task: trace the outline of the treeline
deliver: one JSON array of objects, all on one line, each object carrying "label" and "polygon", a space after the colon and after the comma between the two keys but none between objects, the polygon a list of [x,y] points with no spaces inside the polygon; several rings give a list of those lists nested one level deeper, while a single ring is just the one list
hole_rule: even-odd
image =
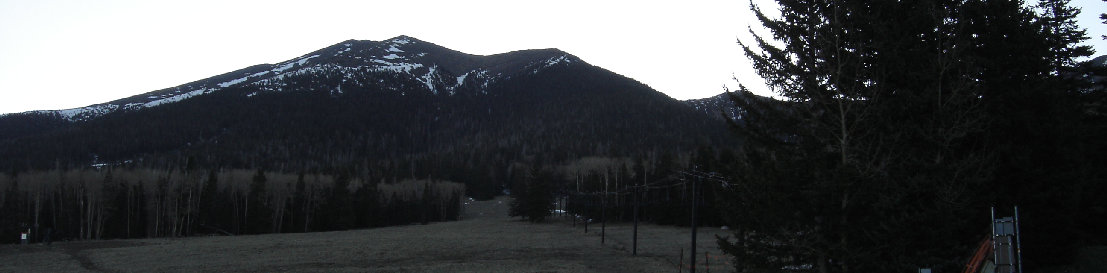
[{"label": "treeline", "polygon": [[[699,225],[722,226],[721,213],[716,203],[717,194],[725,184],[718,178],[710,178],[708,172],[698,172],[696,168],[708,169],[735,158],[733,152],[728,150],[716,151],[702,147],[695,154],[677,155],[663,153],[645,157],[631,158],[586,157],[555,168],[521,168],[525,173],[511,189],[516,201],[512,205],[512,216],[518,216],[531,221],[541,221],[550,215],[552,210],[562,210],[571,215],[577,215],[596,223],[601,221],[620,222],[634,221],[636,210],[639,221],[667,225],[686,226],[690,224],[693,201],[696,201]],[[698,182],[699,188],[694,189],[692,184]]]},{"label": "treeline", "polygon": [[107,168],[102,170],[89,169],[28,172],[0,177],[0,239],[2,243],[18,243],[20,233],[30,230],[34,241],[42,240],[47,233],[53,240],[170,237],[210,234],[254,234],[338,230],[455,220],[460,217],[465,188],[461,183],[434,180],[372,181],[344,175],[274,173],[257,170],[174,170]]},{"label": "treeline", "polygon": [[726,126],[721,120],[705,118],[703,114],[640,83],[596,67],[581,65],[547,68],[538,75],[524,74],[492,83],[482,92],[460,89],[456,95],[435,95],[407,74],[341,70],[330,66],[269,82],[229,87],[184,101],[141,110],[117,112],[91,120],[57,125],[59,117],[29,115],[0,117],[0,125],[12,125],[12,134],[0,133],[0,171],[15,172],[85,167],[99,163],[136,168],[164,168],[189,164],[206,169],[263,169],[276,172],[338,173],[349,166],[385,173],[390,177],[435,177],[465,183],[469,196],[485,200],[501,192],[504,185],[512,183],[510,167],[517,162],[537,161],[552,166],[586,156],[629,157],[657,151],[687,152],[699,145],[725,144]]}]

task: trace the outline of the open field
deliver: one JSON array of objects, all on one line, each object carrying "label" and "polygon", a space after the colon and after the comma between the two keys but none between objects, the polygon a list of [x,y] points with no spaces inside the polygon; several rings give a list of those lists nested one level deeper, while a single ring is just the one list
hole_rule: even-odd
[{"label": "open field", "polygon": [[[607,228],[607,244],[600,245],[600,225],[590,225],[586,235],[581,224],[575,228],[566,220],[557,217],[552,223],[530,224],[506,216],[508,198],[467,204],[465,221],[334,232],[191,238],[62,242],[51,245],[0,245],[0,272],[602,272],[676,272],[681,248],[689,248],[689,229],[648,225],[640,225],[638,256],[631,256],[631,226],[627,224],[612,225]],[[715,246],[713,234],[726,235],[717,228],[701,228],[698,243],[700,250],[698,272],[706,272],[703,250],[715,255],[720,253]],[[723,259],[711,261],[711,272],[728,272],[717,266]]]}]

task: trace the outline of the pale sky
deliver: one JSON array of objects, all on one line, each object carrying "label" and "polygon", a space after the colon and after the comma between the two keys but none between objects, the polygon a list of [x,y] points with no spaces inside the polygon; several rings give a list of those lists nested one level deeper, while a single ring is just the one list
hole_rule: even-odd
[{"label": "pale sky", "polygon": [[[629,1],[573,0],[547,1],[489,0],[440,1],[428,0],[359,1],[323,0],[306,1],[214,0],[164,1],[134,0],[0,0],[0,113],[74,108],[105,102],[178,85],[262,63],[278,63],[349,39],[382,41],[402,34],[471,54],[487,55],[525,49],[560,48],[590,63],[638,80],[676,99],[702,98],[722,93],[724,84],[735,90],[734,76],[760,93],[765,93],[762,81],[751,71],[735,40],[746,39],[746,26],[758,24],[747,9],[748,0],[724,1],[689,0],[677,1]],[[1075,0],[1074,5],[1085,7],[1081,25],[1088,28],[1096,48],[1107,53],[1107,48],[1100,36],[1107,34],[1097,15],[1107,11],[1107,4],[1099,0]]]}]

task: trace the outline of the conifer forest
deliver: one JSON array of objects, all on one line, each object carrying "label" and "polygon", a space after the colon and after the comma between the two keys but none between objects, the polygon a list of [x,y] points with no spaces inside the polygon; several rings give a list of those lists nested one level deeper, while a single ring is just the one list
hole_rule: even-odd
[{"label": "conifer forest", "polygon": [[750,36],[734,45],[772,93],[756,94],[745,84],[712,98],[678,101],[644,84],[556,49],[526,50],[486,56],[467,54],[405,36],[379,42],[349,40],[280,64],[257,65],[179,86],[93,106],[79,112],[35,111],[0,116],[0,243],[16,245],[28,230],[35,242],[321,232],[462,221],[470,203],[510,196],[508,214],[524,225],[634,223],[685,227],[710,226],[729,233],[714,239],[733,272],[914,272],[925,267],[937,272],[962,272],[981,244],[992,239],[991,218],[1019,214],[1020,266],[1029,272],[1073,263],[1082,248],[1107,246],[1107,58],[1083,42],[1096,38],[1075,23],[1077,14],[1103,12],[1077,8],[1068,0],[778,0],[772,10],[751,0]]}]

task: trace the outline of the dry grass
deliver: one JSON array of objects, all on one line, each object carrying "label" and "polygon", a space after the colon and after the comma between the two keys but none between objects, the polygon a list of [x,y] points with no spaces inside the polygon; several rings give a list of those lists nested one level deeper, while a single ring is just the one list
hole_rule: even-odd
[{"label": "dry grass", "polygon": [[[688,245],[688,229],[647,225],[640,226],[639,257],[629,254],[630,239],[629,224],[609,226],[607,245],[600,246],[598,225],[590,226],[589,234],[584,234],[581,226],[574,228],[564,220],[541,224],[532,224],[506,217],[508,199],[470,203],[463,221],[349,231],[224,237],[198,237],[175,239],[120,240],[56,243],[51,246],[34,245],[28,246],[8,245],[0,246],[0,272],[318,272],[677,272],[676,261],[681,248]],[[703,249],[717,254],[712,233],[719,233],[717,229],[704,229],[698,244]],[[712,272],[725,272],[713,265]],[[699,270],[706,273],[701,260]]]},{"label": "dry grass", "polygon": [[[683,272],[688,272],[691,241],[690,227],[683,227],[663,226],[648,224],[640,224],[638,228],[638,247],[637,252],[639,256],[655,258],[666,262],[670,268],[658,271],[669,272],[677,272],[677,264],[683,264]],[[697,272],[734,272],[728,256],[723,256],[717,245],[716,236],[725,237],[732,236],[729,232],[718,227],[699,227],[697,231],[696,261]],[[604,246],[628,253],[632,252],[633,242],[633,225],[629,223],[614,223],[607,225],[604,232],[602,225],[593,223],[589,225],[587,234],[583,234],[583,225],[578,222],[575,229],[579,233],[595,243],[600,243],[602,232],[605,241]],[[554,217],[559,225],[571,227],[570,219],[566,218]],[[683,252],[683,262],[680,256]],[[709,255],[711,261],[706,261]]]}]

